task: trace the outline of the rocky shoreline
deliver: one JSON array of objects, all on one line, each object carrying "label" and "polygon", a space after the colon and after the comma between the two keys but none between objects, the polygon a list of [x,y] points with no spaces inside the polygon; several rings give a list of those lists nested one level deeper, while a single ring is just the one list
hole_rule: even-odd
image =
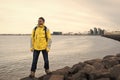
[{"label": "rocky shoreline", "polygon": [[104,37],[110,38],[115,40],[120,41],[120,34],[118,35],[119,34],[115,35],[101,35]]},{"label": "rocky shoreline", "polygon": [[71,67],[69,67],[67,66],[61,69],[59,69],[50,73],[51,74],[45,75],[44,75],[38,78],[38,80],[120,80],[120,54],[116,54],[118,55],[110,55],[106,56],[102,59],[98,59],[88,60],[83,62],[79,62],[79,63],[74,65]]}]

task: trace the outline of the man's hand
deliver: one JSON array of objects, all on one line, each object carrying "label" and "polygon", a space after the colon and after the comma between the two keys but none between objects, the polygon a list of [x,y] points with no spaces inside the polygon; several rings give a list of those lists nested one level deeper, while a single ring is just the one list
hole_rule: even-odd
[{"label": "man's hand", "polygon": [[31,48],[30,51],[33,52],[34,50],[35,49]]},{"label": "man's hand", "polygon": [[46,48],[46,51],[49,52],[51,50],[48,48]]}]

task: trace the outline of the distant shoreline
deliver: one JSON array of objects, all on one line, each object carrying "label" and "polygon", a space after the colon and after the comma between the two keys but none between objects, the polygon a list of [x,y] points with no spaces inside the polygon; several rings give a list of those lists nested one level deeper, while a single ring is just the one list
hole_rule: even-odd
[{"label": "distant shoreline", "polygon": [[[111,34],[99,35],[92,35],[86,34],[74,35],[67,34],[57,35],[51,34],[54,36],[100,36],[112,39],[119,41],[120,41],[120,34],[115,34],[117,35]],[[0,34],[0,36],[31,36],[31,34]]]},{"label": "distant shoreline", "polygon": [[[100,35],[95,35],[83,34],[76,35],[66,34],[58,35],[52,34],[50,35],[59,36],[102,36]],[[0,34],[0,36],[30,36],[32,34]]]},{"label": "distant shoreline", "polygon": [[28,36],[32,34],[30,34],[0,34],[0,36]]},{"label": "distant shoreline", "polygon": [[120,41],[120,34],[116,35],[101,35],[104,37],[112,39],[119,41]]}]

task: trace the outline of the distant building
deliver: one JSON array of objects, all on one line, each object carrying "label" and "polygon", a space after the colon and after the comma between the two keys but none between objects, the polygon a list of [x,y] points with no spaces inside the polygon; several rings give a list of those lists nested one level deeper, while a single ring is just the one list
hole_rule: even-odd
[{"label": "distant building", "polygon": [[94,28],[94,35],[97,35],[98,33],[97,28]]},{"label": "distant building", "polygon": [[101,35],[105,34],[105,30],[103,29],[101,33]]},{"label": "distant building", "polygon": [[88,31],[90,35],[103,35],[105,32],[104,28],[103,30],[99,28],[93,28],[95,29],[91,29]]},{"label": "distant building", "polygon": [[93,35],[93,31],[94,30],[90,29],[89,34],[92,35]]},{"label": "distant building", "polygon": [[98,29],[98,35],[103,35],[105,30],[100,29],[99,27]]},{"label": "distant building", "polygon": [[103,34],[103,30],[99,28],[98,29],[98,35],[102,35]]},{"label": "distant building", "polygon": [[62,32],[53,32],[53,35],[62,35]]}]

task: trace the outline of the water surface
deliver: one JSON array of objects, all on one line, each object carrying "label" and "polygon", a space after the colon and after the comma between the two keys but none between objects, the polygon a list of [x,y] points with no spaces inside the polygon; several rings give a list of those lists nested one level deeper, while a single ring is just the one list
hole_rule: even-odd
[{"label": "water surface", "polygon": [[[99,36],[53,36],[52,39],[53,41],[52,45],[50,53],[49,51],[50,69],[53,70],[54,70],[65,67],[65,66],[69,66],[71,67],[72,65],[77,63],[81,61],[81,62],[90,59],[97,58],[101,58],[106,55],[111,54],[115,55],[116,53],[120,53],[120,42],[110,39]],[[30,52],[30,36],[0,36],[0,80],[19,80],[29,75],[30,71],[31,64],[32,60],[32,52]],[[42,75],[45,74],[43,66],[43,60],[42,53],[39,57],[38,68],[36,74],[37,78],[38,77]]]}]

